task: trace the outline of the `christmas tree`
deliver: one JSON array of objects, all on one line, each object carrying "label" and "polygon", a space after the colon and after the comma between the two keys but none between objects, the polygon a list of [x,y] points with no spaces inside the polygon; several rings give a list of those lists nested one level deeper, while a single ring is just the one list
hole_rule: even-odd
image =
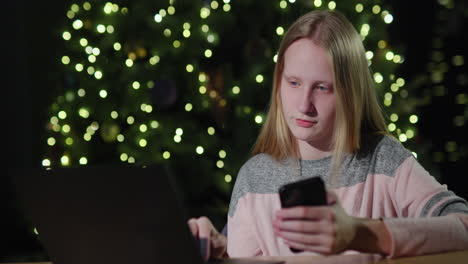
[{"label": "christmas tree", "polygon": [[71,5],[62,24],[56,26],[64,41],[63,55],[56,60],[61,64],[63,81],[55,102],[50,107],[50,118],[47,125],[47,149],[42,162],[42,166],[83,166],[95,164],[127,164],[146,165],[156,163],[168,164],[174,169],[187,200],[194,204],[203,204],[203,208],[195,209],[192,213],[220,216],[220,224],[226,214],[230,193],[238,170],[245,161],[264,119],[269,99],[276,53],[281,38],[291,23],[301,15],[313,9],[328,9],[340,11],[348,17],[362,37],[373,76],[384,110],[388,115],[390,132],[417,154],[417,146],[410,141],[416,134],[418,118],[404,79],[394,73],[405,58],[388,42],[387,26],[394,21],[390,7],[378,1],[257,1],[252,0],[196,1],[129,1],[105,2],[95,1],[78,1]]}]

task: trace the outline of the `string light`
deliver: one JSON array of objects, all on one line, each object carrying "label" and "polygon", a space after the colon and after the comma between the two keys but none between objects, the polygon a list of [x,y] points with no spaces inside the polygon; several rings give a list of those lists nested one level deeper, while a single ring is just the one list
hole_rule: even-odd
[{"label": "string light", "polygon": [[158,128],[159,126],[159,122],[155,120],[153,120],[152,122],[151,120],[150,126],[154,129]]},{"label": "string light", "polygon": [[186,67],[186,71],[190,73],[193,72],[194,68],[192,64],[187,64]]},{"label": "string light", "polygon": [[411,115],[409,118],[410,123],[414,124],[418,122],[418,116],[416,115]]},{"label": "string light", "polygon": [[215,133],[215,129],[212,127],[208,127],[207,131],[209,135],[214,135]]},{"label": "string light", "polygon": [[210,58],[212,55],[212,51],[210,49],[206,49],[204,53],[205,57]]},{"label": "string light", "polygon": [[237,94],[236,95],[240,93],[240,88],[238,86],[234,86],[232,89],[233,94]]},{"label": "string light", "polygon": [[47,140],[47,144],[50,146],[54,146],[56,143],[56,142],[55,138],[51,137],[50,136]]},{"label": "string light", "polygon": [[392,23],[393,21],[393,16],[390,14],[386,14],[384,17],[384,22],[388,24]]},{"label": "string light", "polygon": [[97,29],[98,33],[102,33],[101,34],[106,32],[106,27],[104,25],[100,24],[99,23],[96,27],[96,31]]},{"label": "string light", "polygon": [[159,14],[155,14],[154,19],[154,20],[156,23],[160,23],[162,20],[162,16]]},{"label": "string light", "polygon": [[224,4],[223,7],[223,11],[228,12],[231,10],[231,5],[229,4]]},{"label": "string light", "polygon": [[204,94],[208,91],[207,90],[205,86],[200,86],[199,88],[199,92],[200,94]]},{"label": "string light", "polygon": [[364,24],[361,26],[360,35],[365,38],[369,33],[370,29],[370,26],[368,24]]},{"label": "string light", "polygon": [[255,121],[257,124],[261,124],[263,121],[263,117],[259,115],[256,115],[255,117]]},{"label": "string light", "polygon": [[259,74],[257,74],[255,79],[257,83],[262,83],[264,79],[263,75]]},{"label": "string light", "polygon": [[114,50],[118,51],[121,50],[121,44],[119,42],[115,42],[113,45]]},{"label": "string light", "polygon": [[230,174],[226,174],[224,178],[224,179],[226,183],[230,183],[232,180],[232,176]]},{"label": "string light", "polygon": [[117,119],[119,115],[117,111],[116,112],[115,110],[111,112],[110,115],[112,119]]},{"label": "string light", "polygon": [[65,155],[61,157],[60,161],[62,166],[66,166],[70,165],[70,160],[68,156]]},{"label": "string light", "polygon": [[48,159],[43,159],[42,162],[42,166],[47,167],[51,166],[51,161]]},{"label": "string light", "polygon": [[146,147],[147,145],[147,140],[145,139],[140,139],[139,142],[139,146],[142,147]]},{"label": "string light", "polygon": [[86,157],[81,157],[79,160],[79,164],[81,165],[85,165],[89,162],[88,161]]},{"label": "string light", "polygon": [[73,143],[73,139],[71,137],[67,137],[65,141],[65,143],[66,145],[71,146]]},{"label": "string light", "polygon": [[379,5],[375,5],[372,7],[372,11],[375,15],[376,14],[380,13],[381,9]]},{"label": "string light", "polygon": [[135,122],[135,120],[133,116],[128,116],[127,118],[127,122],[130,126],[131,125]]},{"label": "string light", "polygon": [[125,65],[130,68],[131,67],[133,66],[133,60],[129,59],[128,58],[125,62]]},{"label": "string light", "polygon": [[219,157],[223,159],[226,158],[226,154],[227,156],[226,151],[222,150],[220,150],[218,154],[219,154]]},{"label": "string light", "polygon": [[91,5],[89,2],[85,2],[84,4],[83,2],[83,9],[87,11],[89,11],[90,10],[92,6]]},{"label": "string light", "polygon": [[280,36],[284,34],[284,28],[280,26],[279,25],[276,29],[276,34]]},{"label": "string light", "polygon": [[287,6],[287,2],[285,0],[281,0],[279,3],[280,8],[285,9]]},{"label": "string light", "polygon": [[[72,25],[72,27],[76,30],[78,30],[82,28],[83,26],[83,22],[79,19],[78,19],[74,21]],[[64,39],[68,40],[65,38],[64,38]],[[70,36],[71,38],[71,35]]]},{"label": "string light", "polygon": [[202,19],[206,19],[210,14],[210,9],[206,8],[207,7],[202,7],[200,10],[200,16]]},{"label": "string light", "polygon": [[377,72],[375,74],[374,72],[373,78],[374,76],[374,81],[377,83],[382,83],[383,81],[383,77],[381,73]]},{"label": "string light", "polygon": [[201,146],[197,146],[196,149],[196,153],[200,155],[203,154],[204,150],[205,149]]},{"label": "string light", "polygon": [[71,38],[71,33],[67,31],[63,32],[62,36],[64,40],[70,40]]},{"label": "string light", "polygon": [[168,14],[170,15],[174,15],[176,11],[175,7],[173,6],[169,6],[167,10]]},{"label": "string light", "polygon": [[67,56],[63,56],[61,60],[61,61],[64,65],[68,65],[70,62],[70,58]]},{"label": "string light", "polygon": [[160,61],[160,57],[157,55],[153,56],[149,59],[149,61],[151,65],[155,65]]},{"label": "string light", "polygon": [[84,66],[80,63],[79,63],[75,65],[75,70],[78,72],[82,72],[84,70]]},{"label": "string light", "polygon": [[360,3],[358,3],[357,5],[356,3],[355,10],[357,13],[361,13],[362,12],[364,8],[362,4]]}]

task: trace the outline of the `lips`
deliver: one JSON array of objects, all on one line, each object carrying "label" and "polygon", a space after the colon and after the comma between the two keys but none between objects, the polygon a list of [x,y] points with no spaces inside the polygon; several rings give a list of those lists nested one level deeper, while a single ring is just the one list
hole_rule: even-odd
[{"label": "lips", "polygon": [[314,126],[317,122],[315,121],[311,121],[300,119],[295,119],[296,123],[296,125],[300,126],[301,127],[306,127],[306,128]]}]

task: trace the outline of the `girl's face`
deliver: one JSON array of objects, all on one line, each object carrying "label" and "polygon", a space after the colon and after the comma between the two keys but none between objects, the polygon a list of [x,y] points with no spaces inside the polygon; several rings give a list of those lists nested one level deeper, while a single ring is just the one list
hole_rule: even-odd
[{"label": "girl's face", "polygon": [[327,150],[323,148],[330,148],[334,126],[336,103],[334,90],[333,73],[329,58],[325,50],[308,39],[299,39],[289,46],[286,51],[284,57],[284,69],[281,77],[280,92],[280,96],[282,104],[282,110],[287,123],[292,133],[300,145],[306,143],[313,147]]}]

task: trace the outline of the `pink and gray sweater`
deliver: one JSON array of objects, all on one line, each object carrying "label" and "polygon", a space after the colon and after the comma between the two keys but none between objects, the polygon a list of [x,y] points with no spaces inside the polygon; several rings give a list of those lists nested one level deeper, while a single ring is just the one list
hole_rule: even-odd
[{"label": "pink and gray sweater", "polygon": [[[341,178],[336,188],[332,189],[337,195],[344,210],[351,216],[376,219],[381,217],[391,236],[392,248],[390,257],[418,255],[468,249],[468,203],[440,184],[419,164],[412,154],[397,141],[386,136],[377,139],[358,154],[345,157]],[[278,256],[295,255],[273,232],[272,221],[275,213],[280,207],[278,188],[283,184],[309,177],[319,175],[329,184],[327,173],[330,166],[331,157],[315,160],[304,160],[292,162],[278,162],[268,155],[260,153],[247,161],[240,170],[232,194],[228,217],[228,254],[232,257],[241,257],[262,255],[267,256]],[[300,253],[314,255],[313,251]],[[353,251],[348,251],[343,254],[357,253]]]}]

